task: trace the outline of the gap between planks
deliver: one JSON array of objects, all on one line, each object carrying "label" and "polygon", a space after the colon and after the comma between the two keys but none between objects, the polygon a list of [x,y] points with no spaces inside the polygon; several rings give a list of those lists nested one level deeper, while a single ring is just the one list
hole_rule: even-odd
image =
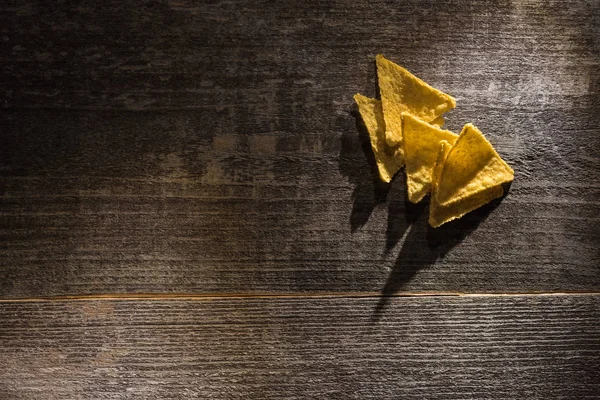
[{"label": "gap between planks", "polygon": [[581,296],[600,295],[600,292],[560,291],[562,292],[539,292],[481,293],[441,292],[409,292],[390,295],[382,295],[376,292],[351,292],[329,293],[262,293],[258,294],[246,293],[237,293],[177,294],[160,293],[152,294],[105,294],[83,295],[48,296],[7,299],[0,299],[0,303],[35,302],[70,301],[81,301],[110,300],[121,301],[128,300],[132,301],[141,300],[162,301],[175,300],[200,301],[204,300],[235,299],[294,299],[303,298],[307,299],[348,298],[379,298],[383,297],[390,298],[421,297],[508,297],[531,296]]}]

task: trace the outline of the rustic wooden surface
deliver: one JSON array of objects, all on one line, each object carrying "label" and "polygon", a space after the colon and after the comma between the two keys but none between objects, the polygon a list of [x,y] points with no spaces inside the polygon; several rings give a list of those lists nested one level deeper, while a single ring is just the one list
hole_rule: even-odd
[{"label": "rustic wooden surface", "polygon": [[373,317],[375,303],[373,298],[344,298],[230,299],[163,301],[56,301],[9,303],[0,308],[0,350],[4,361],[0,367],[0,399],[119,398],[312,399],[392,399],[571,399],[598,398],[600,391],[600,373],[592,368],[600,365],[600,296],[577,295],[573,296],[525,296],[396,298],[390,303],[389,314],[379,319]]},{"label": "rustic wooden surface", "polygon": [[[596,1],[302,1],[57,1],[9,0],[0,3],[0,399],[61,398],[442,398],[599,398],[600,300],[600,4]],[[507,197],[437,230],[427,228],[427,204],[407,205],[402,175],[389,187],[377,182],[369,146],[352,101],[352,94],[376,95],[374,56],[380,52],[456,98],[459,106],[447,116],[448,128],[458,131],[465,122],[475,122],[515,171],[515,180]],[[477,296],[438,296],[460,292]]]},{"label": "rustic wooden surface", "polygon": [[[509,292],[597,290],[600,276],[599,221],[600,12],[597,2],[398,2],[306,1],[291,7],[289,2],[112,2],[46,3],[15,1],[0,5],[2,74],[0,124],[0,235],[0,295],[13,298],[70,294],[152,292],[222,293],[247,292],[378,292],[387,284],[391,291]],[[381,52],[457,98],[458,108],[448,116],[448,127],[457,130],[469,120],[481,128],[517,173],[509,195],[490,212],[477,213],[440,231],[428,232],[425,207],[406,207],[402,175],[388,189],[374,183],[370,155],[361,144],[352,97],[355,92],[375,95],[374,54]]]}]

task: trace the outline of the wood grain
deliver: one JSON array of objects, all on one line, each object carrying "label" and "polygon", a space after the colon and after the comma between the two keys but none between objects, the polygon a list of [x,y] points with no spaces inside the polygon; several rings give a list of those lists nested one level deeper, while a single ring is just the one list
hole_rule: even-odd
[{"label": "wood grain", "polygon": [[383,311],[375,315],[378,298],[338,298],[232,299],[161,301],[69,301],[0,303],[0,397],[13,399],[120,398],[308,399],[313,398],[344,399],[482,399],[585,399],[598,398],[600,377],[600,296],[516,296],[391,298]]},{"label": "wood grain", "polygon": [[[483,1],[401,2],[305,1],[291,6],[289,2],[108,1],[99,5],[94,1],[40,3],[30,0],[2,2],[0,13],[0,298],[111,293],[234,293],[451,291],[471,292],[598,291],[600,279],[599,224],[600,7],[597,2]],[[373,163],[353,111],[352,94],[375,95],[374,55],[380,51],[434,85],[458,98],[458,107],[446,120],[454,131],[470,120],[480,127],[517,173],[508,197],[437,232],[426,228],[427,206],[407,206],[402,176],[387,188],[373,180]]]}]

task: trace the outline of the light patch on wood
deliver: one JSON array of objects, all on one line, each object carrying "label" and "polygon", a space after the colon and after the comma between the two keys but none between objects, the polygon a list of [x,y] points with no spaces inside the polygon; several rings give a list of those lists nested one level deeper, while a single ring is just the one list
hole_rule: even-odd
[{"label": "light patch on wood", "polygon": [[229,151],[234,150],[237,146],[237,136],[229,134],[227,135],[218,135],[213,138],[213,149],[216,151]]},{"label": "light patch on wood", "polygon": [[272,154],[276,152],[276,147],[277,137],[273,135],[257,135],[250,138],[250,149],[252,153],[267,153]]},{"label": "light patch on wood", "polygon": [[209,160],[206,166],[206,171],[202,178],[202,183],[207,184],[215,184],[223,182],[223,170],[221,166],[218,162],[214,160]]},{"label": "light patch on wood", "polygon": [[108,347],[102,346],[99,350],[95,357],[90,360],[90,365],[97,367],[113,366],[121,362],[121,359],[129,354],[126,350],[124,350],[112,347]]},{"label": "light patch on wood", "polygon": [[87,302],[80,308],[82,313],[85,315],[86,319],[102,319],[110,317],[114,312],[114,305],[109,302]]},{"label": "light patch on wood", "polygon": [[321,137],[317,135],[311,135],[309,136],[304,136],[301,142],[299,151],[302,152],[317,154],[321,153],[323,149],[323,146]]},{"label": "light patch on wood", "polygon": [[181,177],[187,175],[187,172],[184,167],[184,163],[182,159],[178,153],[170,153],[161,158],[160,167],[165,173],[167,175],[173,177]]}]

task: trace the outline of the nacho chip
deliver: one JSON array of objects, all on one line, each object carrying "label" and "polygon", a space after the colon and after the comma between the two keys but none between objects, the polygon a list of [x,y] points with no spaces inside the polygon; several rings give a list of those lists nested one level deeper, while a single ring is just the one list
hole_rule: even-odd
[{"label": "nacho chip", "polygon": [[427,122],[432,122],[441,115],[455,107],[456,103],[454,98],[432,87],[402,67],[386,59],[380,53],[376,58],[379,85],[386,128],[386,141],[391,147],[402,143],[402,134],[401,113],[407,112]]},{"label": "nacho chip", "polygon": [[466,124],[461,132],[454,146],[450,149],[441,169],[435,201],[441,205],[448,205],[507,182],[511,182],[514,178],[514,172],[498,154],[477,128],[471,124]]},{"label": "nacho chip", "polygon": [[402,156],[400,147],[391,148],[386,144],[385,137],[385,126],[382,108],[381,101],[364,96],[360,94],[356,94],[354,98],[358,106],[359,111],[367,129],[369,134],[373,151],[381,179],[385,182],[390,182],[393,177],[402,165]]},{"label": "nacho chip", "polygon": [[503,189],[501,185],[491,187],[452,203],[448,205],[440,205],[436,200],[439,187],[442,170],[452,147],[448,142],[442,140],[434,169],[432,175],[432,191],[429,214],[429,223],[433,228],[437,228],[443,224],[463,216],[469,212],[474,210],[503,195]]},{"label": "nacho chip", "polygon": [[447,130],[443,130],[429,124],[407,113],[402,113],[404,142],[403,143],[408,192],[408,200],[414,203],[418,203],[430,191],[432,178],[432,171],[435,165],[440,148],[440,141],[444,140],[452,146],[457,140],[459,136]]},{"label": "nacho chip", "polygon": [[437,193],[439,181],[441,175],[442,169],[450,150],[453,146],[449,142],[445,140],[441,140],[437,145],[438,149],[436,156],[436,160],[434,166],[432,170],[432,182],[431,186],[432,194],[432,198],[437,198]]},{"label": "nacho chip", "polygon": [[497,198],[501,197],[504,193],[502,186],[494,186],[469,197],[465,198],[458,202],[445,206],[441,206],[433,201],[430,204],[429,222],[430,226],[436,228],[446,223],[459,218],[472,211],[479,208]]},{"label": "nacho chip", "polygon": [[445,124],[445,119],[441,116],[439,117],[438,117],[434,120],[430,122],[430,124],[436,126],[440,128]]}]

